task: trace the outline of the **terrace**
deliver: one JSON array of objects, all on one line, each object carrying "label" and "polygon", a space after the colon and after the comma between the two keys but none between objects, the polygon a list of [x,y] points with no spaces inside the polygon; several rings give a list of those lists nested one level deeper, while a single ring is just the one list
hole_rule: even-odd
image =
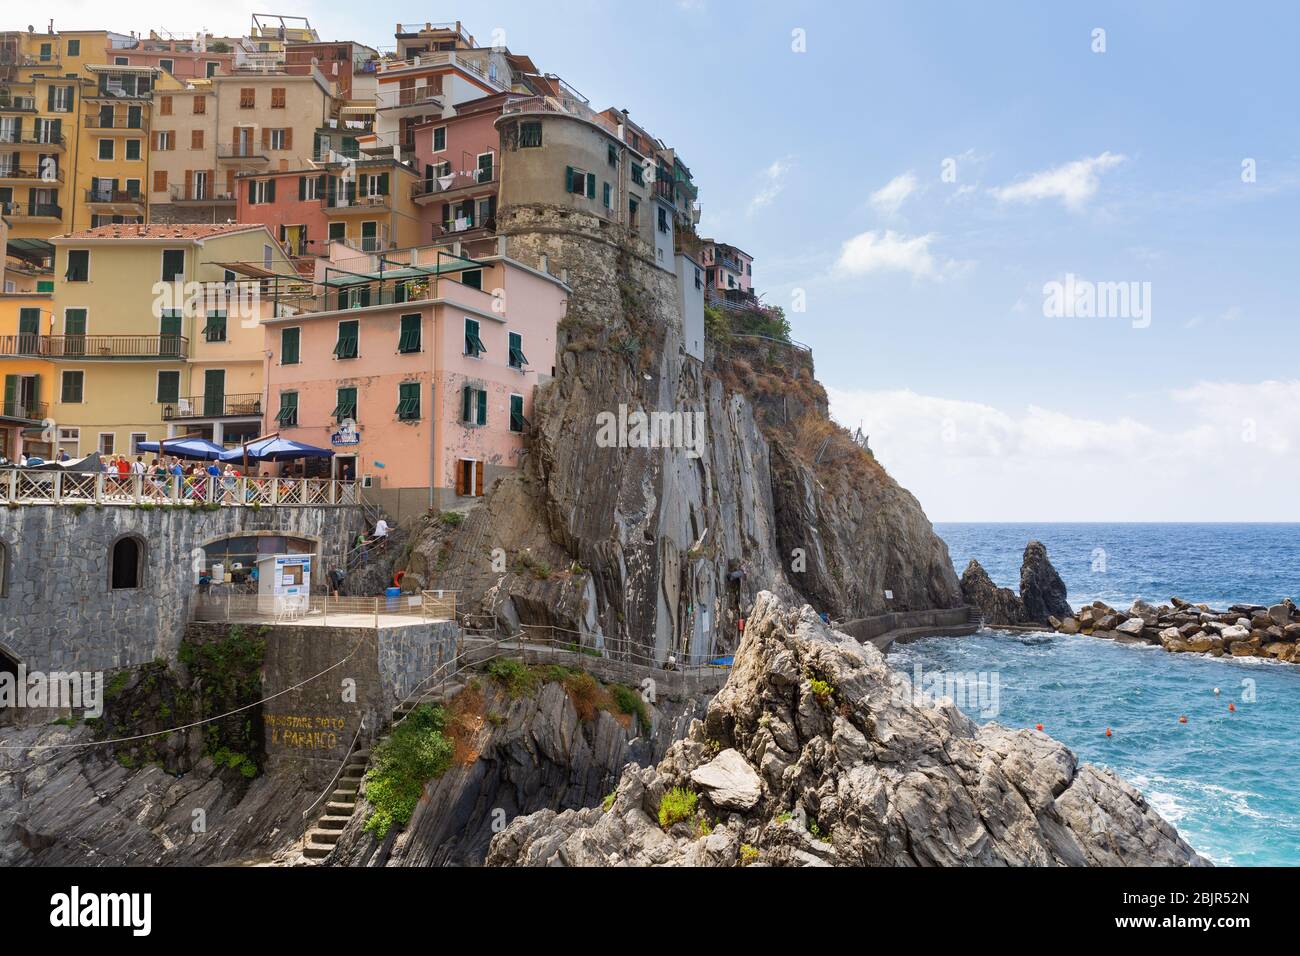
[{"label": "terrace", "polygon": [[262,477],[224,478],[217,482],[208,476],[169,476],[164,479],[150,476],[11,468],[0,470],[0,502],[8,506],[34,505],[77,506],[87,505],[213,507],[312,507],[360,505],[360,494],[355,482],[329,479]]},{"label": "terrace", "polygon": [[0,357],[35,357],[81,361],[90,360],[115,360],[178,361],[188,357],[189,341],[187,337],[170,335],[64,335],[10,334],[0,336]]},{"label": "terrace", "polygon": [[262,417],[262,393],[226,394],[221,394],[193,396],[178,398],[176,403],[162,405],[162,421],[175,421],[191,419],[229,417]]}]

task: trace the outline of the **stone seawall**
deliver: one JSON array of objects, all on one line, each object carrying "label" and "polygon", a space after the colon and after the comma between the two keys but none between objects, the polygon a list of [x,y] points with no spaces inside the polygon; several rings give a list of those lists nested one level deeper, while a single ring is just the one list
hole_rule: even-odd
[{"label": "stone seawall", "polygon": [[[30,670],[114,670],[174,656],[190,613],[190,604],[196,592],[195,550],[226,537],[266,534],[293,536],[310,540],[324,553],[340,553],[362,522],[359,509],[348,507],[222,508],[218,509],[63,506],[46,505],[0,508],[0,557],[3,561],[3,585],[0,590],[0,651]],[[142,550],[140,587],[114,590],[111,586],[111,558],[115,544],[124,537],[134,537]]]},{"label": "stone seawall", "polygon": [[870,642],[883,652],[895,641],[906,637],[919,636],[927,632],[953,635],[974,633],[979,627],[978,621],[971,619],[970,608],[963,608],[896,612],[844,622],[836,626],[836,630],[849,635],[861,643]]}]

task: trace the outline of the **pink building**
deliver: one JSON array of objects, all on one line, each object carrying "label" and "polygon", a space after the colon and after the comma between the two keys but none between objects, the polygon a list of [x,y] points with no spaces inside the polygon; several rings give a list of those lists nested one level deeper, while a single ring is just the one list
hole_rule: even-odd
[{"label": "pink building", "polygon": [[734,292],[753,293],[752,269],[753,257],[737,247],[723,243],[718,243],[710,239],[703,239],[699,262],[705,267],[707,288],[721,292]]},{"label": "pink building", "polygon": [[327,172],[317,168],[311,168],[236,177],[236,222],[266,225],[281,243],[287,254],[294,258],[325,255],[330,233],[325,203]]},{"label": "pink building", "polygon": [[192,40],[172,40],[153,37],[139,40],[135,46],[124,48],[116,47],[110,50],[108,62],[115,65],[152,67],[165,70],[181,82],[211,77],[220,74],[229,74],[233,71],[234,52],[211,52],[194,50]]},{"label": "pink building", "polygon": [[484,493],[498,476],[520,466],[535,388],[552,377],[557,325],[565,314],[569,290],[560,280],[498,255],[472,260],[455,258],[438,248],[392,249],[382,260],[333,246],[336,259],[324,265],[317,297],[302,301],[300,312],[265,321],[268,384],[266,431],[334,450],[333,473],[361,478],[367,496],[399,520],[409,520],[432,508],[446,508]]},{"label": "pink building", "polygon": [[435,241],[452,238],[468,241],[493,235],[501,175],[499,151],[500,135],[494,124],[501,114],[508,95],[503,93],[478,98],[458,105],[453,115],[428,121],[412,127],[415,166],[422,177],[415,190],[415,203],[429,210],[433,220],[431,240]]}]

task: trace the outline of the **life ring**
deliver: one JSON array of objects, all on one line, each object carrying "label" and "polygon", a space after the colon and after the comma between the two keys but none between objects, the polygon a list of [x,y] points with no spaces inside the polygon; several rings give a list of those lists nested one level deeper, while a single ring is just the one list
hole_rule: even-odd
[{"label": "life ring", "polygon": [[393,581],[393,587],[400,587],[405,571],[399,570],[394,574]]}]

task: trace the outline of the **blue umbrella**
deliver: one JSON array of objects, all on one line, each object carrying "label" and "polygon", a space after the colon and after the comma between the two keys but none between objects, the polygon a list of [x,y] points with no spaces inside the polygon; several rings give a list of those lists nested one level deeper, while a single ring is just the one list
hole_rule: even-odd
[{"label": "blue umbrella", "polygon": [[219,460],[225,451],[223,447],[203,438],[189,437],[160,442],[144,441],[137,443],[138,450],[155,453],[160,451],[164,453],[187,459],[209,461]]},{"label": "blue umbrella", "polygon": [[334,456],[334,451],[277,437],[271,437],[251,442],[246,445],[223,451],[219,457],[221,461],[236,462],[243,461],[246,456],[249,461],[285,461],[309,458],[329,458]]}]

